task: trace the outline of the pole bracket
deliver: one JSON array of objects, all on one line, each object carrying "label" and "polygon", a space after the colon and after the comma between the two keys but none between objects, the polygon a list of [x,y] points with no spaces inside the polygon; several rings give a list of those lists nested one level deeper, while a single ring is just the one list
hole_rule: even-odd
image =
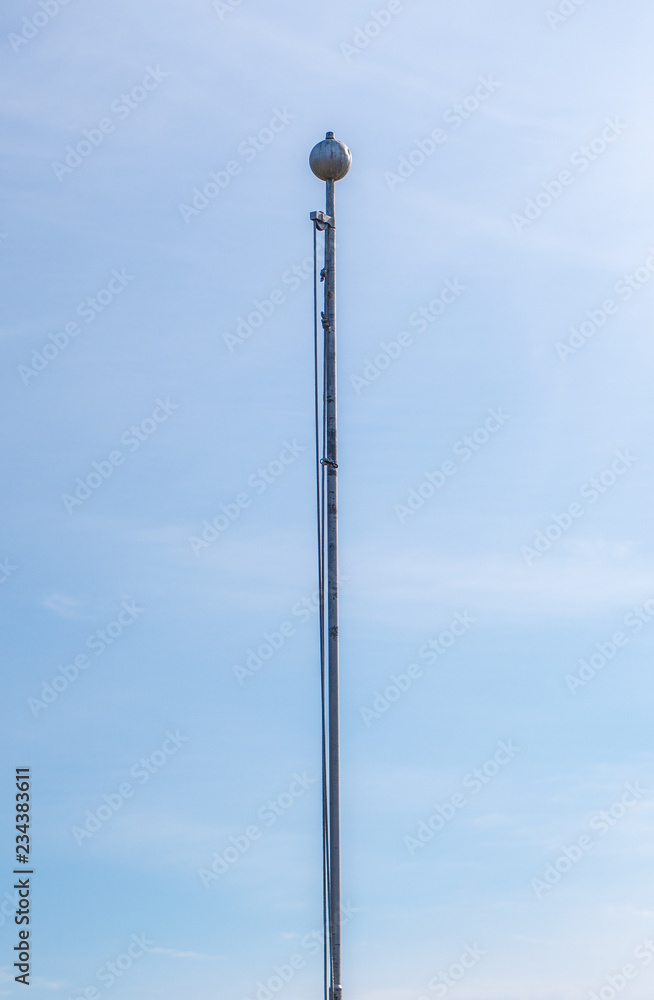
[{"label": "pole bracket", "polygon": [[331,216],[321,211],[316,211],[310,213],[310,218],[314,223],[316,227],[320,232],[328,228],[333,228],[333,220]]}]

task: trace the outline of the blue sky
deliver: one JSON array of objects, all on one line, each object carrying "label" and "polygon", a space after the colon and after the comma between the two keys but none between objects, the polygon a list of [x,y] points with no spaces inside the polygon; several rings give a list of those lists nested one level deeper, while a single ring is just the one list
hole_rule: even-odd
[{"label": "blue sky", "polygon": [[[150,1000],[297,1000],[320,995],[319,711],[312,448],[311,211],[323,208],[324,191],[307,164],[310,148],[330,129],[353,150],[352,172],[337,186],[342,634],[344,984],[347,1000],[563,1000],[651,996],[653,772],[649,678],[654,644],[651,379],[654,252],[651,8],[638,0],[626,10],[605,0],[531,0],[309,4],[253,1],[8,3],[3,12],[5,106],[2,238],[6,277],[2,326],[5,477],[0,558],[6,622],[1,996],[21,996],[13,977],[12,815],[13,768],[32,767],[34,816],[33,985],[34,1000]],[[191,542],[221,513],[221,532],[205,546]]]}]

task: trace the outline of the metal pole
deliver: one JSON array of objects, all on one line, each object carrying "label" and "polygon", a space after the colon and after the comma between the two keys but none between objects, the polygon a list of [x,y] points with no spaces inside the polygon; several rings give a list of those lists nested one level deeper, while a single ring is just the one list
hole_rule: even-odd
[{"label": "metal pole", "polygon": [[342,1000],[341,971],[341,893],[339,673],[338,568],[337,421],[335,241],[335,181],[345,177],[350,167],[351,155],[345,144],[335,139],[333,132],[328,132],[325,140],[317,144],[311,152],[310,165],[315,175],[326,182],[326,213],[311,213],[315,225],[325,233],[323,330],[324,334],[324,390],[325,454],[321,461],[326,469],[327,612],[327,712],[328,754],[327,819],[329,851],[327,883],[330,981],[329,1000]]},{"label": "metal pole", "polygon": [[338,572],[337,421],[335,282],[335,181],[326,180],[326,214],[332,219],[325,233],[325,287],[324,291],[325,337],[326,456],[327,470],[327,579],[329,778],[330,878],[331,920],[331,949],[333,976],[332,1000],[341,1000],[341,877],[340,844],[340,766]]}]

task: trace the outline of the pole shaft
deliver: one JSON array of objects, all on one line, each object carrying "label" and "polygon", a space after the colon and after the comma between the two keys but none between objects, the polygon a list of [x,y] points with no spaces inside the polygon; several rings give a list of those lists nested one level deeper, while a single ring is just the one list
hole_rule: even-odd
[{"label": "pole shaft", "polygon": [[326,181],[326,214],[332,218],[325,234],[325,310],[326,328],[325,351],[326,443],[327,475],[327,574],[328,674],[329,765],[330,894],[331,906],[330,923],[331,949],[333,976],[333,1000],[340,1000],[341,992],[341,879],[340,856],[340,744],[339,721],[339,622],[338,617],[337,450],[336,363],[335,225],[334,181]]}]

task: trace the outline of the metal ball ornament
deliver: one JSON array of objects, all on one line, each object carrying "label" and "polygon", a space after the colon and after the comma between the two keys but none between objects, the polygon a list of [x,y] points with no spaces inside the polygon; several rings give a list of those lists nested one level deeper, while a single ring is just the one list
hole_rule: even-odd
[{"label": "metal ball ornament", "polygon": [[325,139],[315,145],[310,154],[309,161],[311,169],[315,176],[324,181],[336,181],[345,177],[350,169],[352,159],[350,151],[344,143],[335,139],[333,132],[328,132]]}]

